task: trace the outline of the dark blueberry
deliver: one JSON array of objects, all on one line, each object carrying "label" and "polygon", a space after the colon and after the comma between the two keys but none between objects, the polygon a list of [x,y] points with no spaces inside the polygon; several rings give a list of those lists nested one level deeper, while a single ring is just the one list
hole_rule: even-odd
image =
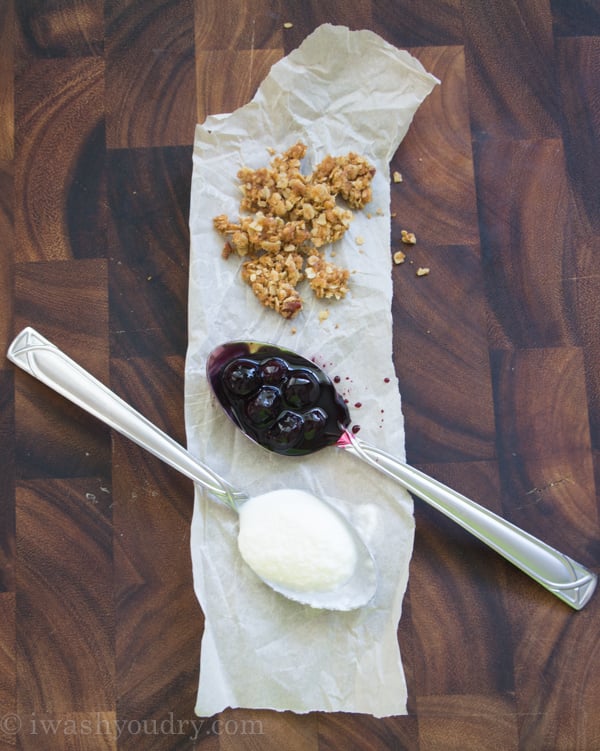
[{"label": "dark blueberry", "polygon": [[286,377],[288,370],[287,362],[279,358],[271,358],[260,363],[259,372],[263,383],[271,385],[282,385]]},{"label": "dark blueberry", "polygon": [[270,386],[262,386],[256,395],[250,398],[246,404],[246,413],[249,419],[257,426],[266,426],[275,420],[280,412],[281,398],[280,392],[277,388]]},{"label": "dark blueberry", "polygon": [[305,441],[312,441],[320,435],[325,428],[327,421],[327,415],[321,408],[315,408],[304,414],[304,425],[303,436]]},{"label": "dark blueberry", "polygon": [[224,369],[222,377],[223,383],[230,392],[238,396],[245,396],[255,391],[260,385],[260,379],[257,365],[252,361],[239,358],[229,363]]},{"label": "dark blueberry", "polygon": [[267,434],[267,439],[270,447],[276,450],[284,450],[293,447],[302,437],[304,421],[301,415],[290,411],[287,411],[282,414],[274,425],[269,430]]},{"label": "dark blueberry", "polygon": [[295,409],[305,409],[311,406],[318,400],[320,392],[319,382],[310,372],[306,371],[294,370],[290,375],[283,389],[283,395],[286,402]]}]

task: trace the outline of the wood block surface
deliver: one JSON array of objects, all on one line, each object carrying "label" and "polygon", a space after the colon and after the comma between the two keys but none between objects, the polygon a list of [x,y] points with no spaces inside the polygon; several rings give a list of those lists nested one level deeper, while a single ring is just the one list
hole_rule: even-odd
[{"label": "wood block surface", "polygon": [[[24,325],[34,326],[179,441],[184,443],[183,376],[187,341],[188,221],[194,128],[210,114],[230,112],[248,102],[271,67],[323,22],[370,29],[417,57],[442,82],[423,103],[390,166],[404,178],[391,186],[393,250],[404,248],[408,258],[393,271],[394,355],[406,422],[408,461],[562,550],[597,573],[600,569],[600,123],[600,9],[592,0],[184,0],[0,0],[0,345],[5,349]],[[367,715],[228,710],[208,719],[194,716],[203,615],[194,594],[189,553],[193,484],[3,360],[0,370],[0,749],[270,751],[598,751],[600,747],[600,594],[580,612],[573,611],[460,528],[417,500],[415,546],[398,635],[409,688],[408,715],[379,719]],[[401,230],[414,231],[418,243],[409,249],[401,244]]]}]

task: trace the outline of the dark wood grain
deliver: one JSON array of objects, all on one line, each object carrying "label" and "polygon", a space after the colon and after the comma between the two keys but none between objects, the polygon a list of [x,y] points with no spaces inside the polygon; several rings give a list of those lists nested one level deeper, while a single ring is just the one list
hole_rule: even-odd
[{"label": "dark wood grain", "polygon": [[[557,547],[562,543],[584,549],[595,540],[595,529],[589,527],[588,518],[593,518],[595,510],[593,468],[588,419],[585,407],[585,381],[582,357],[579,349],[551,348],[497,354],[495,392],[498,405],[499,458],[503,471],[505,501],[503,505],[505,514],[518,525],[530,528],[539,518],[548,520],[545,536],[549,543]],[[552,394],[553,402],[548,405],[547,394]]]},{"label": "dark wood grain", "polygon": [[11,160],[14,155],[14,70],[13,66],[14,62],[13,48],[14,44],[14,12],[12,2],[1,2],[0,7],[0,111],[4,114],[0,119],[0,162]]},{"label": "dark wood grain", "polygon": [[[399,248],[402,228],[418,236],[403,265],[393,267],[394,354],[406,419],[407,453],[411,462],[598,571],[600,566],[600,137],[600,13],[595,0],[242,0],[50,0],[0,0],[0,345],[5,349],[22,326],[33,325],[178,440],[184,442],[183,375],[187,338],[188,220],[194,127],[208,115],[231,111],[249,101],[270,68],[324,21],[369,29],[414,55],[443,82],[425,101],[391,163],[404,179],[392,185],[392,246]],[[208,719],[194,716],[203,615],[194,595],[189,554],[193,484],[3,360],[0,369],[0,748],[174,751],[178,749],[328,751],[598,751],[600,740],[600,596],[576,614],[468,534],[423,504],[417,502],[415,547],[398,636],[409,686],[408,716],[378,719],[366,715],[228,710]]]},{"label": "dark wood grain", "polygon": [[189,196],[191,176],[191,151],[190,146],[111,151],[108,158],[109,172],[108,186],[109,214],[108,243],[111,250],[109,270],[110,322],[110,345],[114,357],[184,353],[187,341],[187,293]]},{"label": "dark wood grain", "polygon": [[[395,293],[394,314],[403,321],[395,329],[394,338],[398,372],[406,417],[412,423],[413,439],[408,447],[411,463],[492,458],[495,451],[494,419],[491,396],[491,377],[486,336],[485,308],[481,291],[480,267],[475,249],[467,247],[433,247],[421,249],[419,243],[410,253],[409,269],[405,264],[394,271]],[[414,270],[423,266],[433,269],[433,276],[417,278]]]},{"label": "dark wood grain", "polygon": [[3,246],[3,251],[0,255],[0,343],[5,350],[10,340],[12,332],[13,294],[14,222],[13,199],[14,195],[13,168],[11,161],[0,161],[0,230]]},{"label": "dark wood grain", "polygon": [[[101,710],[114,702],[114,671],[112,658],[114,639],[114,611],[112,573],[112,533],[109,513],[110,489],[96,478],[21,482],[17,494],[17,553],[19,564],[17,572],[17,661],[20,679],[30,690],[18,694],[18,708],[22,715],[40,712],[57,713]],[[93,681],[80,680],[87,674],[94,675]],[[77,671],[71,669],[76,654]]]},{"label": "dark wood grain", "polygon": [[[557,64],[562,110],[564,117],[563,137],[567,164],[571,187],[576,198],[579,222],[583,222],[581,232],[590,231],[597,235],[599,230],[597,211],[598,199],[600,190],[594,168],[594,161],[587,156],[597,144],[600,133],[600,110],[597,100],[593,95],[593,80],[597,80],[597,76],[600,69],[600,43],[596,37],[561,39],[557,41]],[[576,74],[581,82],[580,86],[573,86],[573,78]]]},{"label": "dark wood grain", "polygon": [[416,47],[410,50],[428,70],[434,70],[444,85],[436,87],[417,112],[414,119],[415,127],[410,130],[393,159],[393,166],[402,174],[403,182],[393,186],[392,207],[396,220],[393,227],[392,240],[399,244],[399,227],[418,227],[418,245],[433,246],[476,245],[479,239],[476,192],[469,115],[469,103],[466,81],[464,48],[460,46]]},{"label": "dark wood grain", "polygon": [[459,45],[464,43],[464,27],[462,11],[462,3],[458,0],[446,0],[442,2],[424,3],[398,3],[393,0],[384,0],[372,3],[373,29],[393,43],[408,47],[417,47]]},{"label": "dark wood grain", "polygon": [[497,138],[504,139],[546,138],[560,135],[559,104],[553,50],[552,17],[549,3],[545,0],[532,0],[522,3],[517,0],[494,0],[484,3],[468,0],[464,3],[465,53],[467,60],[471,123],[475,139]]},{"label": "dark wood grain", "polygon": [[[71,241],[69,230],[75,218],[69,203],[76,192],[86,190],[87,176],[82,185],[78,179],[84,172],[84,166],[96,173],[102,170],[93,161],[104,162],[99,131],[103,114],[103,65],[99,58],[77,58],[32,60],[18,72],[15,84],[16,113],[15,164],[15,212],[16,258],[20,261],[49,260],[66,260],[77,255],[77,249]],[[92,196],[98,211],[102,211],[101,188],[97,180],[91,182]],[[102,235],[96,231],[94,241],[102,244]],[[95,255],[105,255],[103,243]],[[93,151],[90,159],[90,140]],[[82,229],[88,225],[84,220]]]},{"label": "dark wood grain", "polygon": [[14,436],[15,430],[14,415],[13,378],[11,373],[5,372],[0,372],[0,441],[2,448],[0,448],[0,460],[2,467],[0,479],[0,497],[4,499],[0,507],[0,592],[14,592],[14,574],[15,510],[15,504],[14,500],[15,490],[14,482],[15,450]]},{"label": "dark wood grain", "polygon": [[42,3],[34,2],[14,3],[18,21],[17,31],[19,40],[24,52],[23,58],[63,58],[101,56],[103,47],[104,35],[103,13],[105,4],[100,0],[67,0],[63,2]]},{"label": "dark wood grain", "polygon": [[192,0],[178,0],[166,4],[160,0],[141,3],[118,2],[106,2],[107,15],[105,45],[106,84],[112,96],[106,100],[107,145],[111,148],[127,148],[190,144],[196,119],[194,68],[194,13]]},{"label": "dark wood grain", "polygon": [[[513,689],[510,625],[505,615],[503,595],[506,590],[508,573],[503,562],[490,556],[488,551],[477,541],[447,520],[439,520],[429,507],[417,506],[416,516],[420,532],[421,544],[414,554],[409,589],[411,597],[411,616],[417,647],[414,651],[414,681],[417,696],[465,694],[472,696],[494,695],[509,698]],[[435,473],[438,478],[471,497],[478,497],[483,486],[488,488],[486,495],[478,499],[493,511],[500,512],[498,467],[495,462],[469,462],[460,464],[434,465],[419,465],[422,470]],[[430,624],[436,620],[448,626],[431,634]],[[482,638],[473,642],[472,633],[480,634]],[[494,649],[489,648],[490,642],[496,645]],[[448,613],[449,602],[453,606]]]}]

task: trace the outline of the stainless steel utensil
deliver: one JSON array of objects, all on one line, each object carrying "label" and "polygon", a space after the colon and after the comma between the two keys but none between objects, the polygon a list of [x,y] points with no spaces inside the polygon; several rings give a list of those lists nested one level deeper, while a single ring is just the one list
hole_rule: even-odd
[{"label": "stainless steel utensil", "polygon": [[[246,493],[235,488],[211,469],[195,458],[189,452],[133,408],[31,327],[26,327],[14,340],[8,350],[9,360],[57,392],[208,490],[210,494],[236,511],[250,498]],[[332,506],[328,505],[345,525],[353,538],[357,553],[357,562],[353,577],[337,589],[329,591],[307,592],[286,588],[266,579],[262,579],[268,586],[289,599],[316,608],[335,610],[350,610],[366,605],[373,597],[376,590],[377,578],[374,560],[360,537],[345,516]]]},{"label": "stainless steel utensil", "polygon": [[[360,439],[349,430],[350,416],[340,396],[334,405],[338,418],[340,409],[346,413],[329,443],[350,453],[395,480],[411,492],[453,520],[570,606],[578,610],[583,608],[593,594],[598,577],[579,563],[498,515],[398,459]],[[255,358],[262,350],[267,358],[290,358],[296,368],[303,366],[317,373],[328,389],[336,390],[326,373],[313,362],[290,350],[259,342],[234,341],[220,345],[210,355],[207,364],[207,374],[215,395],[228,415],[242,432],[248,433],[228,401],[220,378],[229,362],[246,356]],[[279,450],[266,446],[277,453],[290,454],[286,449]],[[310,449],[303,446],[301,453],[309,453]],[[249,435],[257,443],[257,436]]]}]

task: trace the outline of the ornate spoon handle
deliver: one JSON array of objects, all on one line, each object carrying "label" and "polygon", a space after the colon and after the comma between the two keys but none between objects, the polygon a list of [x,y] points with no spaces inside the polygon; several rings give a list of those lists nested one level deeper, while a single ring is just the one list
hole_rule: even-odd
[{"label": "ornate spoon handle", "polygon": [[235,489],[208,467],[196,459],[185,449],[99,381],[34,329],[27,326],[14,340],[8,349],[8,359],[63,396],[150,452],[194,481],[205,487],[216,497],[234,507],[247,498],[246,494]]},{"label": "ornate spoon handle", "polygon": [[338,445],[397,481],[408,490],[450,518],[512,563],[559,598],[577,610],[583,608],[593,594],[597,581],[597,576],[572,559],[501,517],[418,470],[346,432]]}]

